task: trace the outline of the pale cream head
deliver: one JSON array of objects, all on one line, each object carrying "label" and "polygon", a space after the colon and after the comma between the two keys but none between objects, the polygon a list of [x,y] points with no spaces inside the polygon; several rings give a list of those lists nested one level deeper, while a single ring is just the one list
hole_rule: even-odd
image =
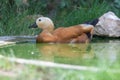
[{"label": "pale cream head", "polygon": [[47,17],[39,17],[36,21],[36,23],[39,29],[40,28],[44,30],[46,30],[53,31],[54,27],[53,21],[49,18]]}]

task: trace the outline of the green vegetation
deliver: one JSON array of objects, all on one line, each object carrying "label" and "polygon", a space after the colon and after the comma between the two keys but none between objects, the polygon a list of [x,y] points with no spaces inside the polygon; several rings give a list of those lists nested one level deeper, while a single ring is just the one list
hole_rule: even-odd
[{"label": "green vegetation", "polygon": [[4,67],[1,71],[1,73],[4,73],[2,74],[0,74],[1,75],[0,78],[0,79],[5,80],[119,80],[120,78],[120,73],[116,71],[116,72],[114,71],[112,72],[106,69],[107,70],[101,71],[96,71],[98,72],[92,71],[85,71],[71,70],[67,69],[55,68],[41,67],[32,65],[24,64],[19,64],[14,62],[10,62],[6,59],[0,59],[0,63],[1,62],[3,63],[3,60],[4,62],[4,64],[1,64],[0,67],[0,68]]},{"label": "green vegetation", "polygon": [[119,12],[120,7],[119,0],[0,0],[0,35],[35,35],[39,33],[39,30],[34,30],[28,29],[28,26],[32,24],[39,15],[47,16],[51,18],[54,22],[56,27],[63,26],[68,26],[82,23],[89,20],[94,19],[99,17],[104,13],[111,10],[112,11],[114,11],[119,17],[120,15],[120,10]]}]

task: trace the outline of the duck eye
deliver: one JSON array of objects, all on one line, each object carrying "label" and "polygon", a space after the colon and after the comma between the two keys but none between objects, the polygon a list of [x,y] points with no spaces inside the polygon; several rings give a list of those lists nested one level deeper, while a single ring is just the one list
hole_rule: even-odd
[{"label": "duck eye", "polygon": [[41,21],[41,19],[38,20]]}]

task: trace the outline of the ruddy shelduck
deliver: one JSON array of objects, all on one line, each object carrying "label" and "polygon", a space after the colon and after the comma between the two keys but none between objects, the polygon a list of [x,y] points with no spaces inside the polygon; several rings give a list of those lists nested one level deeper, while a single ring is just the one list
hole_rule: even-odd
[{"label": "ruddy shelduck", "polygon": [[[50,18],[46,17],[42,17],[38,18],[34,24],[28,27],[31,28],[37,28],[37,27],[43,30],[42,31],[38,36],[37,35],[36,42],[41,43],[85,43],[90,42],[90,41],[92,38],[93,34],[94,26],[89,24],[81,24],[68,27],[60,27],[56,29],[54,29],[54,25],[52,20]],[[96,21],[95,24],[97,23]]]}]

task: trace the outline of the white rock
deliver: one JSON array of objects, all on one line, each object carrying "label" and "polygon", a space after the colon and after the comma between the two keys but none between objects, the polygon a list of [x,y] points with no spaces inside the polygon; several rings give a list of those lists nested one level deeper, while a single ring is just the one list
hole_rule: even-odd
[{"label": "white rock", "polygon": [[97,23],[95,27],[95,31],[94,34],[97,35],[103,36],[114,37],[120,37],[120,18],[117,17],[114,13],[110,11],[111,12],[108,12],[103,15],[99,18],[99,22]]}]

